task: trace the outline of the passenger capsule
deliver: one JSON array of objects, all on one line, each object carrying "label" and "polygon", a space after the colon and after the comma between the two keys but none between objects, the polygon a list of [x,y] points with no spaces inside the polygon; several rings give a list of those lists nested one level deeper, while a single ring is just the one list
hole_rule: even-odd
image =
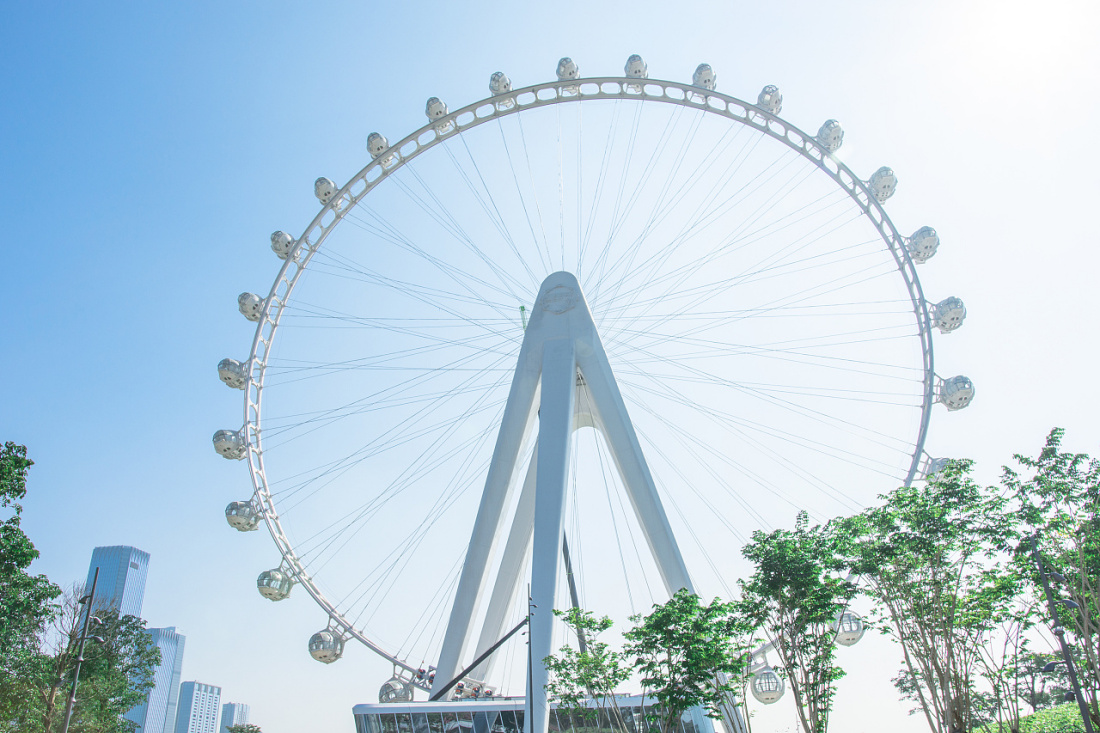
[{"label": "passenger capsule", "polygon": [[965,305],[961,299],[956,297],[949,297],[931,307],[931,317],[934,324],[942,333],[949,333],[961,326],[967,315]]},{"label": "passenger capsule", "polygon": [[228,504],[225,511],[226,520],[230,526],[242,532],[255,531],[258,527],[258,523],[261,517],[260,513],[255,508],[250,501],[239,502],[235,501]]},{"label": "passenger capsule", "polygon": [[856,644],[864,635],[866,628],[860,616],[849,610],[845,610],[830,626],[836,635],[835,640],[837,644],[847,647]]},{"label": "passenger capsule", "polygon": [[625,76],[629,78],[640,79],[648,78],[648,68],[641,56],[637,54],[633,54],[628,59],[624,67]]},{"label": "passenger capsule", "polygon": [[250,321],[259,322],[265,303],[265,299],[256,294],[248,292],[244,292],[239,295],[238,300],[239,311]]},{"label": "passenger capsule", "polygon": [[272,569],[259,574],[257,581],[257,588],[263,597],[273,601],[281,601],[288,597],[293,586],[294,582],[288,573],[282,569]]},{"label": "passenger capsule", "polygon": [[314,190],[315,196],[323,205],[329,203],[338,190],[334,182],[327,178],[321,177],[315,180]]},{"label": "passenger capsule", "polygon": [[774,115],[778,115],[782,109],[783,98],[777,86],[773,85],[768,85],[763,88],[758,96],[757,106]]},{"label": "passenger capsule", "polygon": [[425,113],[429,120],[433,121],[445,116],[449,112],[446,104],[436,97],[432,97],[426,102]]},{"label": "passenger capsule", "polygon": [[279,259],[286,260],[290,255],[297,241],[290,235],[282,231],[276,231],[271,234],[270,240],[272,251],[276,254]]},{"label": "passenger capsule", "polygon": [[833,153],[841,147],[843,140],[844,132],[839,122],[834,119],[828,119],[820,128],[816,138],[817,140],[828,152]]},{"label": "passenger capsule", "polygon": [[754,673],[751,682],[751,691],[754,697],[763,704],[773,704],[781,698],[784,692],[784,682],[772,668],[766,665],[763,669]]},{"label": "passenger capsule", "polygon": [[373,132],[368,135],[367,142],[367,147],[372,159],[376,159],[384,153],[389,146],[388,141],[386,137],[377,132]]},{"label": "passenger capsule", "polygon": [[964,376],[960,375],[942,381],[939,387],[938,400],[944,404],[949,411],[959,410],[968,406],[974,397],[975,389],[971,380]]},{"label": "passenger capsule", "polygon": [[570,57],[564,57],[559,60],[557,67],[556,74],[559,81],[569,81],[577,78],[579,74],[579,67]]},{"label": "passenger capsule", "polygon": [[411,685],[397,677],[394,677],[387,681],[380,687],[379,694],[379,703],[405,703],[413,701],[413,691]]},{"label": "passenger capsule", "polygon": [[944,470],[951,459],[944,457],[927,460],[926,464],[924,468],[923,477],[926,480],[931,479]]},{"label": "passenger capsule", "polygon": [[868,185],[874,198],[880,203],[884,202],[890,198],[895,192],[897,184],[897,178],[892,169],[884,166],[877,170],[868,181]]},{"label": "passenger capsule", "polygon": [[703,63],[698,66],[694,72],[692,82],[693,86],[708,90],[714,90],[716,87],[716,75],[709,64]]},{"label": "passenger capsule", "polygon": [[917,264],[923,263],[930,259],[936,252],[940,243],[940,239],[935,229],[925,226],[916,231],[907,241],[906,248],[913,262]]},{"label": "passenger capsule", "polygon": [[217,453],[230,460],[238,460],[244,457],[247,451],[247,447],[242,436],[238,431],[226,430],[217,430],[213,436],[213,444]]},{"label": "passenger capsule", "polygon": [[495,96],[508,93],[512,91],[512,84],[509,78],[503,72],[497,71],[491,75],[489,83],[489,90],[491,94]]},{"label": "passenger capsule", "polygon": [[218,363],[218,370],[219,378],[228,386],[235,389],[244,389],[248,378],[248,373],[244,364],[236,360],[229,358],[225,358]]},{"label": "passenger capsule", "polygon": [[310,638],[308,644],[308,650],[313,659],[326,664],[330,664],[340,659],[343,653],[345,640],[332,629],[326,629],[313,634]]}]

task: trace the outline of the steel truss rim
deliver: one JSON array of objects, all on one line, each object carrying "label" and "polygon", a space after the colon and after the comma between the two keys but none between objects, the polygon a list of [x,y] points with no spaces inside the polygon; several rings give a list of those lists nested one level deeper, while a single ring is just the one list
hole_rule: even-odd
[{"label": "steel truss rim", "polygon": [[428,683],[417,679],[418,667],[383,649],[347,619],[313,582],[286,536],[267,485],[260,424],[264,376],[270,351],[283,311],[302,272],[338,223],[383,180],[425,151],[486,122],[540,107],[591,100],[621,99],[667,103],[700,110],[740,123],[779,141],[815,165],[839,186],[868,218],[891,253],[902,276],[914,310],[922,352],[923,386],[921,417],[905,486],[917,479],[936,394],[930,310],[905,240],[865,182],[820,144],[817,138],[758,106],[729,95],[680,82],[620,77],[594,77],[536,84],[479,100],[426,124],[382,152],[348,180],[321,209],[294,244],[265,299],[246,364],[248,379],[244,391],[244,434],[249,470],[254,489],[252,503],[257,504],[285,567],[329,617],[328,627],[344,637],[352,637],[394,665],[396,675],[409,674],[405,681],[427,691]]}]

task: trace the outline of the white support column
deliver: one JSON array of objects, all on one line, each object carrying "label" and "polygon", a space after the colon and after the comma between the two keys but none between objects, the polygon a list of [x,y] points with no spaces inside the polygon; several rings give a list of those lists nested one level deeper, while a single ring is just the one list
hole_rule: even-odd
[{"label": "white support column", "polygon": [[551,654],[558,567],[561,555],[565,502],[577,376],[574,341],[571,337],[545,342],[543,352],[542,389],[538,445],[539,457],[537,468],[532,564],[532,601],[535,606],[529,629],[530,656],[529,685],[527,692],[529,719],[525,726],[530,733],[547,733],[549,707],[546,687],[548,675],[542,660]]},{"label": "white support column", "polygon": [[[535,514],[535,488],[538,451],[537,446],[531,458],[506,543],[474,657],[480,656],[503,636],[508,619],[508,614],[515,606],[521,584],[521,575],[530,550]],[[471,672],[472,678],[486,680],[491,674],[497,655],[493,655]]]}]

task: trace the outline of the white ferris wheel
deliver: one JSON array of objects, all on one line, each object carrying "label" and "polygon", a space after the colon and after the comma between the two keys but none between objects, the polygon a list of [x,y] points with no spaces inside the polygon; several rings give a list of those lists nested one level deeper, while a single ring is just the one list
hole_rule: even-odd
[{"label": "white ferris wheel", "polygon": [[[559,61],[556,80],[516,89],[502,72],[491,75],[489,98],[452,111],[436,97],[427,101],[427,124],[394,144],[371,132],[364,167],[343,185],[319,177],[314,187],[321,209],[298,237],[277,230],[270,239],[281,266],[267,292],[240,294],[239,309],[257,328],[248,354],[217,365],[222,381],[244,392],[244,426],[213,435],[218,453],[249,464],[253,493],[225,510],[230,525],[245,532],[266,524],[281,557],[257,579],[260,593],[276,602],[299,584],[328,619],[307,645],[314,659],[331,664],[354,639],[394,664],[383,698],[412,700],[414,690],[459,697],[543,689],[540,663],[527,683],[526,650],[517,638],[470,666],[530,612],[526,584],[538,609],[579,605],[623,620],[685,586],[707,596],[732,597],[740,547],[753,531],[787,523],[800,508],[821,520],[863,508],[879,494],[937,469],[923,447],[934,405],[965,408],[975,391],[966,377],[939,378],[933,370],[932,331],[952,332],[966,316],[959,298],[926,299],[916,272],[940,244],[935,230],[910,221],[901,232],[883,210],[898,181],[889,167],[860,178],[837,157],[844,131],[834,119],[810,134],[779,117],[783,96],[769,85],[750,103],[717,91],[712,68],[701,64],[689,83],[650,79],[642,57],[631,56],[622,77],[583,78],[570,58]],[[542,659],[563,639],[547,611],[531,617],[531,658]]]}]

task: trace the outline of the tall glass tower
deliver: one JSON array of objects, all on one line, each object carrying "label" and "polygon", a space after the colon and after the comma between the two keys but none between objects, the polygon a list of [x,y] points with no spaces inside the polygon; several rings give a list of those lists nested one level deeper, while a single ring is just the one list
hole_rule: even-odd
[{"label": "tall glass tower", "polygon": [[174,733],[175,730],[183,659],[186,637],[176,631],[175,627],[147,629],[153,642],[161,650],[161,661],[154,673],[154,687],[150,692],[145,702],[128,712],[124,717],[138,724],[137,733]]},{"label": "tall glass tower", "polygon": [[111,608],[118,611],[119,615],[131,615],[140,617],[150,555],[136,548],[127,546],[108,546],[94,548],[85,587],[86,591],[91,589],[95,569],[99,567],[99,575],[92,607]]},{"label": "tall glass tower", "polygon": [[249,719],[250,707],[246,704],[229,702],[222,705],[220,733],[226,733],[231,726],[245,724],[249,723]]},{"label": "tall glass tower", "polygon": [[183,682],[180,688],[178,712],[176,722],[176,733],[217,733],[220,711],[221,688],[195,681]]}]

